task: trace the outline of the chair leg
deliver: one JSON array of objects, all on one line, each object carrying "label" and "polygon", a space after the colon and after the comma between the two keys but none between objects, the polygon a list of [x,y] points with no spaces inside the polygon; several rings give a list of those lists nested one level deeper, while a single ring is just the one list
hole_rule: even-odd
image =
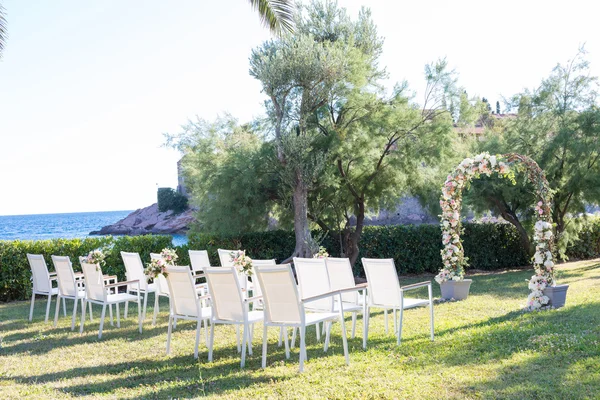
[{"label": "chair leg", "polygon": [[238,353],[241,352],[240,341],[240,327],[239,325],[235,325],[236,334],[237,348]]},{"label": "chair leg", "polygon": [[[285,342],[285,353],[286,359],[289,359],[290,357],[290,352],[289,339],[287,327],[283,328],[282,326],[282,331],[281,331],[282,333],[284,328],[285,330],[285,336],[284,334],[283,339]],[[294,329],[295,331],[295,327],[291,329]]]},{"label": "chair leg", "polygon": [[241,363],[241,368],[244,368],[245,364],[246,350],[247,342],[249,334],[249,328],[248,324],[245,324],[244,327],[242,335],[242,342]]},{"label": "chair leg", "polygon": [[80,323],[80,334],[84,333],[83,332],[85,319],[86,311],[86,302],[88,302],[84,299],[82,299],[83,303],[82,304],[81,318]]},{"label": "chair leg", "polygon": [[117,326],[119,329],[120,327],[120,307],[119,303],[116,303],[115,306],[116,310]]},{"label": "chair leg", "polygon": [[170,343],[171,339],[172,329],[173,318],[171,314],[169,315],[168,328],[167,340],[166,349],[166,354],[169,355],[170,353]]},{"label": "chair leg", "polygon": [[102,334],[103,326],[105,317],[106,309],[106,304],[103,304],[102,309],[100,322],[99,333],[98,337],[101,338]]},{"label": "chair leg", "polygon": [[324,351],[325,353],[328,349],[330,340],[330,331],[331,331],[330,327],[330,323],[329,321],[325,322],[324,320],[323,324],[327,324],[326,331],[326,335],[324,343]]},{"label": "chair leg", "polygon": [[33,312],[34,308],[35,297],[35,293],[36,292],[32,293],[31,304],[30,308],[29,321],[32,321]]},{"label": "chair leg", "polygon": [[292,330],[292,336],[290,344],[290,348],[294,348],[295,347],[296,333],[296,327],[293,327]]},{"label": "chair leg", "polygon": [[395,309],[393,310],[394,324],[394,332],[396,333],[398,328],[397,327],[397,310]]},{"label": "chair leg", "polygon": [[67,316],[66,309],[66,301],[64,297],[62,298],[63,306],[63,312],[65,317]]},{"label": "chair leg", "polygon": [[75,328],[76,315],[77,315],[78,300],[76,297],[74,300],[74,305],[72,317],[72,321],[71,330],[73,331]]},{"label": "chair leg", "polygon": [[316,337],[318,343],[320,340],[320,324],[318,323],[316,323]]},{"label": "chair leg", "polygon": [[306,328],[303,324],[300,328],[300,345],[299,366],[299,372],[303,372],[304,368],[305,356],[306,351],[305,350],[305,332]]},{"label": "chair leg", "polygon": [[138,311],[138,319],[139,331],[140,335],[142,333],[143,317],[141,304],[141,300],[139,296],[139,291],[138,293],[137,305]]},{"label": "chair leg", "polygon": [[124,318],[125,319],[127,319],[128,313],[129,300],[128,299],[125,303]]},{"label": "chair leg", "polygon": [[400,318],[397,335],[397,345],[400,345],[401,341],[402,328],[403,318],[403,309],[404,311],[403,302],[403,297],[401,294],[400,306],[400,310],[399,315],[400,313]]},{"label": "chair leg", "polygon": [[342,333],[342,337],[344,353],[345,355],[346,365],[349,365],[349,361],[348,346],[347,342],[346,329],[344,321],[344,316],[342,311],[340,309],[340,321]]},{"label": "chair leg", "polygon": [[51,300],[52,295],[50,293],[48,296],[48,300],[46,309],[45,322],[46,323],[48,322],[49,312],[50,308]]},{"label": "chair leg", "polygon": [[147,306],[148,294],[150,293],[146,292],[144,294],[144,301],[142,315],[142,319],[145,320],[146,318]]},{"label": "chair leg", "polygon": [[284,327],[280,327],[280,330],[278,342],[278,347],[281,347],[283,338]]},{"label": "chair leg", "polygon": [[353,339],[355,338],[356,326],[357,316],[357,312],[353,312],[352,315],[352,331],[351,338]]},{"label": "chair leg", "polygon": [[432,289],[431,285],[428,286],[429,302],[430,313],[431,329],[431,341],[435,340],[434,339],[434,319],[433,304],[432,293]]},{"label": "chair leg", "polygon": [[368,331],[370,315],[370,311],[369,307],[365,307],[365,310],[363,314],[363,349],[367,350],[366,349],[367,347]]},{"label": "chair leg", "polygon": [[267,325],[263,323],[263,337],[262,356],[262,362],[261,366],[263,369],[266,368],[267,347]]},{"label": "chair leg", "polygon": [[205,337],[205,344],[208,345],[209,336],[208,332],[209,330],[208,323],[208,319],[204,319],[204,323]]},{"label": "chair leg", "polygon": [[58,295],[55,309],[54,323],[53,325],[56,329],[57,324],[60,307],[60,299],[61,299],[60,295]]},{"label": "chair leg", "polygon": [[92,307],[92,303],[90,302],[88,302],[89,314],[90,318],[90,322],[93,322]]},{"label": "chair leg", "polygon": [[198,357],[198,352],[200,337],[200,333],[202,321],[200,320],[197,321],[196,336],[194,352],[194,359],[197,359]]},{"label": "chair leg", "polygon": [[389,331],[388,324],[388,310],[386,309],[384,309],[384,314],[385,330],[385,334],[387,335]]},{"label": "chair leg", "polygon": [[110,325],[113,326],[114,326],[113,313],[113,305],[111,304],[108,305],[109,313]]},{"label": "chair leg", "polygon": [[152,326],[155,326],[156,324],[157,315],[159,311],[159,297],[157,292],[155,292],[154,309],[153,315]]},{"label": "chair leg", "polygon": [[252,324],[248,326],[247,344],[248,348],[248,353],[251,357],[253,355],[252,350],[252,344],[253,336],[254,324]]},{"label": "chair leg", "polygon": [[211,362],[212,362],[213,358],[213,354],[214,336],[214,323],[211,323],[210,336],[209,344],[209,348],[208,361]]}]

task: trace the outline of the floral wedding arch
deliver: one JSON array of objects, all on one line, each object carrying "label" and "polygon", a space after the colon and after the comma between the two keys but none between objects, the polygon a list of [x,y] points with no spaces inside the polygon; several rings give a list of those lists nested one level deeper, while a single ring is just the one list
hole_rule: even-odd
[{"label": "floral wedding arch", "polygon": [[459,281],[464,279],[464,268],[467,264],[460,236],[462,232],[460,217],[463,190],[471,181],[483,175],[489,176],[495,173],[514,182],[514,168],[524,167],[527,178],[534,186],[538,201],[535,206],[537,221],[535,225],[534,239],[536,247],[533,263],[535,271],[529,282],[529,288],[531,292],[528,297],[527,306],[531,310],[540,308],[549,303],[549,298],[543,294],[544,288],[555,285],[553,256],[552,221],[550,205],[552,200],[552,194],[543,171],[534,160],[528,157],[514,153],[499,155],[491,155],[487,153],[482,153],[473,158],[465,158],[447,178],[443,187],[440,203],[442,210],[441,220],[443,249],[441,252],[443,264],[441,271],[435,278],[437,282],[441,284],[447,281]]}]

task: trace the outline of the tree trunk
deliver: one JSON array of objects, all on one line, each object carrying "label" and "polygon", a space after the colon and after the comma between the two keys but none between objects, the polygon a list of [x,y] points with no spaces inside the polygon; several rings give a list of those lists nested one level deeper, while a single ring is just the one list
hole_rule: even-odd
[{"label": "tree trunk", "polygon": [[502,217],[516,228],[519,234],[521,244],[525,250],[528,256],[533,256],[533,251],[529,237],[527,232],[520,222],[516,214],[511,210],[507,207],[505,203],[495,198],[487,198],[495,204],[497,209]]},{"label": "tree trunk", "polygon": [[359,255],[360,249],[358,245],[361,237],[364,226],[365,211],[364,200],[360,199],[357,201],[356,216],[357,220],[355,229],[353,230],[349,227],[345,230],[343,244],[344,242],[344,256],[350,259],[351,265],[354,265],[357,260]]},{"label": "tree trunk", "polygon": [[313,243],[308,217],[308,200],[307,196],[308,192],[306,186],[303,181],[300,170],[296,175],[296,186],[293,193],[294,221],[294,226],[296,242],[294,253],[283,263],[291,261],[293,257],[304,257],[308,258],[312,257],[313,253],[312,247]]}]

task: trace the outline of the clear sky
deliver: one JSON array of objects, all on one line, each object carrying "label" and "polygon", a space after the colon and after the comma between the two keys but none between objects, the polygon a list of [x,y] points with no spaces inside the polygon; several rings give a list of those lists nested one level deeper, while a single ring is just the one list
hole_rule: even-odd
[{"label": "clear sky", "polygon": [[[263,99],[258,82],[248,75],[248,58],[252,49],[271,37],[245,0],[163,0],[91,1],[69,0],[0,0],[6,10],[9,36],[0,69],[0,215],[134,209],[144,207],[156,201],[156,185],[175,187],[177,152],[163,147],[163,132],[176,133],[189,117],[213,119],[220,113],[229,112],[244,122],[262,114]],[[390,75],[389,84],[405,79],[415,91],[423,88],[423,65],[440,57],[446,57],[470,95],[485,96],[492,102],[538,84],[558,62],[565,62],[575,55],[580,44],[586,43],[594,75],[600,75],[600,37],[596,20],[600,6],[591,1],[455,1],[339,0],[355,16],[362,5],[369,7],[385,43],[382,61]]]}]

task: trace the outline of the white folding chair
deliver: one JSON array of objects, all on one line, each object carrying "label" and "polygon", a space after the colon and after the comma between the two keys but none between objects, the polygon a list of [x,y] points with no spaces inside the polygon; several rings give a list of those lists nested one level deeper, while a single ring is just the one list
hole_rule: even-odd
[{"label": "white folding chair", "polygon": [[[231,261],[231,257],[232,253],[235,253],[244,250],[234,250],[218,249],[218,253],[221,266],[225,267],[229,267],[233,266],[233,262]],[[252,283],[244,273],[238,272],[238,278],[242,289],[252,291],[253,287]]]},{"label": "white folding chair", "polygon": [[[355,283],[352,267],[348,258],[338,258],[328,257],[324,259],[326,266],[331,288],[332,291],[354,287]],[[361,305],[358,291],[344,293],[342,296],[343,306],[345,312],[352,312],[352,328],[351,339],[355,337],[357,314],[359,311],[363,312],[363,322],[364,320],[364,310],[366,306],[364,299]]]},{"label": "white folding chair", "polygon": [[138,305],[138,316],[139,332],[142,333],[142,319],[140,293],[140,288],[136,288],[136,295],[132,295],[128,291],[124,293],[109,293],[112,288],[116,289],[121,286],[134,287],[140,284],[138,280],[125,281],[107,285],[105,284],[101,268],[98,264],[90,264],[82,261],[81,265],[85,279],[85,287],[86,295],[82,309],[80,333],[83,332],[85,320],[85,305],[90,302],[96,304],[102,305],[102,309],[100,321],[99,333],[98,337],[101,339],[106,310],[106,306],[114,304],[116,307],[117,323],[117,327],[120,327],[120,313],[119,304],[124,303],[127,305],[129,301],[135,301]]},{"label": "white folding chair", "polygon": [[[144,321],[146,317],[147,302],[148,300],[148,294],[157,292],[157,283],[148,284],[148,278],[144,272],[144,266],[140,257],[139,253],[133,253],[120,251],[126,270],[126,280],[131,281],[137,280],[140,286],[133,285],[129,285],[127,289],[127,293],[132,292],[142,292],[144,299],[142,317]],[[128,301],[125,306],[125,318],[127,318],[128,310]],[[158,296],[155,295],[155,308],[158,308]]]},{"label": "white folding chair", "polygon": [[[32,321],[35,298],[36,295],[43,295],[48,297],[47,305],[46,309],[45,322],[48,322],[51,300],[52,295],[58,295],[59,291],[58,287],[54,288],[52,286],[52,282],[57,280],[56,273],[50,273],[42,254],[27,254],[27,258],[32,272],[32,279],[33,285],[29,319],[29,321]],[[66,315],[66,304],[63,299],[63,304],[65,311],[65,317]]]},{"label": "white folding chair", "polygon": [[[270,325],[286,329],[289,325],[294,329],[299,328],[300,336],[299,369],[301,373],[304,369],[304,363],[307,358],[305,337],[307,326],[338,320],[341,324],[343,345],[346,363],[349,364],[348,350],[343,313],[343,306],[339,308],[338,312],[326,311],[307,313],[306,305],[324,300],[328,303],[333,303],[333,296],[339,295],[341,300],[341,291],[326,293],[317,296],[301,299],[290,264],[271,266],[255,266],[255,272],[262,289],[264,304],[265,302],[263,337],[262,368],[266,368],[267,344],[267,329]],[[329,329],[328,329],[323,351],[327,351],[329,344]],[[286,336],[285,343],[286,359],[290,356],[288,342]]]},{"label": "white folding chair", "polygon": [[[430,309],[430,328],[431,340],[434,341],[434,320],[432,290],[431,281],[427,281],[405,286],[400,286],[396,268],[393,259],[374,259],[362,258],[362,263],[367,277],[368,285],[368,303],[365,317],[366,321],[364,325],[363,348],[366,349],[370,312],[370,308],[394,309],[394,325],[396,328],[396,310],[400,312],[398,329],[395,329],[397,336],[397,344],[400,345],[401,340],[403,316],[403,310],[424,305],[429,305]],[[420,288],[428,287],[428,300],[424,299],[404,298],[404,292]]]},{"label": "white folding chair", "polygon": [[[167,281],[163,274],[158,274],[154,279],[154,283],[156,284],[155,301],[154,309],[153,314],[152,325],[155,326],[158,313],[159,313],[159,301],[161,296],[170,299],[170,293]],[[151,260],[163,260],[162,254],[157,253],[150,253]]]},{"label": "white folding chair", "polygon": [[234,250],[218,249],[218,254],[221,266],[225,266],[228,267],[233,266],[233,262],[231,260],[231,253],[235,253],[241,250]]},{"label": "white folding chair", "polygon": [[205,269],[205,273],[208,285],[213,312],[211,322],[211,329],[209,343],[209,353],[208,360],[212,362],[214,339],[214,328],[216,324],[226,324],[235,325],[238,341],[238,351],[239,349],[239,327],[243,325],[243,330],[241,350],[241,368],[245,366],[246,347],[248,347],[249,354],[252,355],[252,328],[254,323],[259,322],[263,320],[263,311],[249,311],[249,304],[257,299],[256,297],[246,298],[240,286],[237,270],[233,267],[211,267]]},{"label": "white folding chair", "polygon": [[[69,299],[74,301],[71,330],[74,330],[78,304],[79,300],[83,306],[85,295],[85,291],[82,287],[83,280],[77,279],[68,256],[58,256],[52,255],[51,257],[57,274],[58,282],[58,294],[54,322],[54,327],[57,326],[61,297],[63,300],[63,310],[66,315],[66,307],[64,303],[64,299]],[[90,320],[92,320],[91,308],[91,304],[89,302]]]},{"label": "white folding chair", "polygon": [[[192,274],[196,280],[204,277],[204,269],[210,266],[210,262],[208,252],[204,250],[188,250],[192,270]],[[207,285],[204,283],[200,284],[203,291],[203,295],[207,294]]]},{"label": "white folding chair", "polygon": [[204,268],[210,267],[210,262],[207,250],[189,250],[188,252],[190,260],[191,267],[194,275],[197,275],[203,272]]},{"label": "white folding chair", "polygon": [[198,350],[200,337],[201,323],[205,320],[205,328],[207,320],[211,318],[212,312],[211,307],[202,307],[200,302],[201,298],[206,296],[199,296],[190,268],[186,266],[180,267],[171,266],[166,269],[167,275],[166,280],[169,286],[170,298],[170,310],[167,339],[167,347],[166,352],[170,355],[170,345],[172,330],[178,319],[182,319],[193,320],[197,322],[196,333],[196,339],[194,353],[194,358],[198,358]]}]

